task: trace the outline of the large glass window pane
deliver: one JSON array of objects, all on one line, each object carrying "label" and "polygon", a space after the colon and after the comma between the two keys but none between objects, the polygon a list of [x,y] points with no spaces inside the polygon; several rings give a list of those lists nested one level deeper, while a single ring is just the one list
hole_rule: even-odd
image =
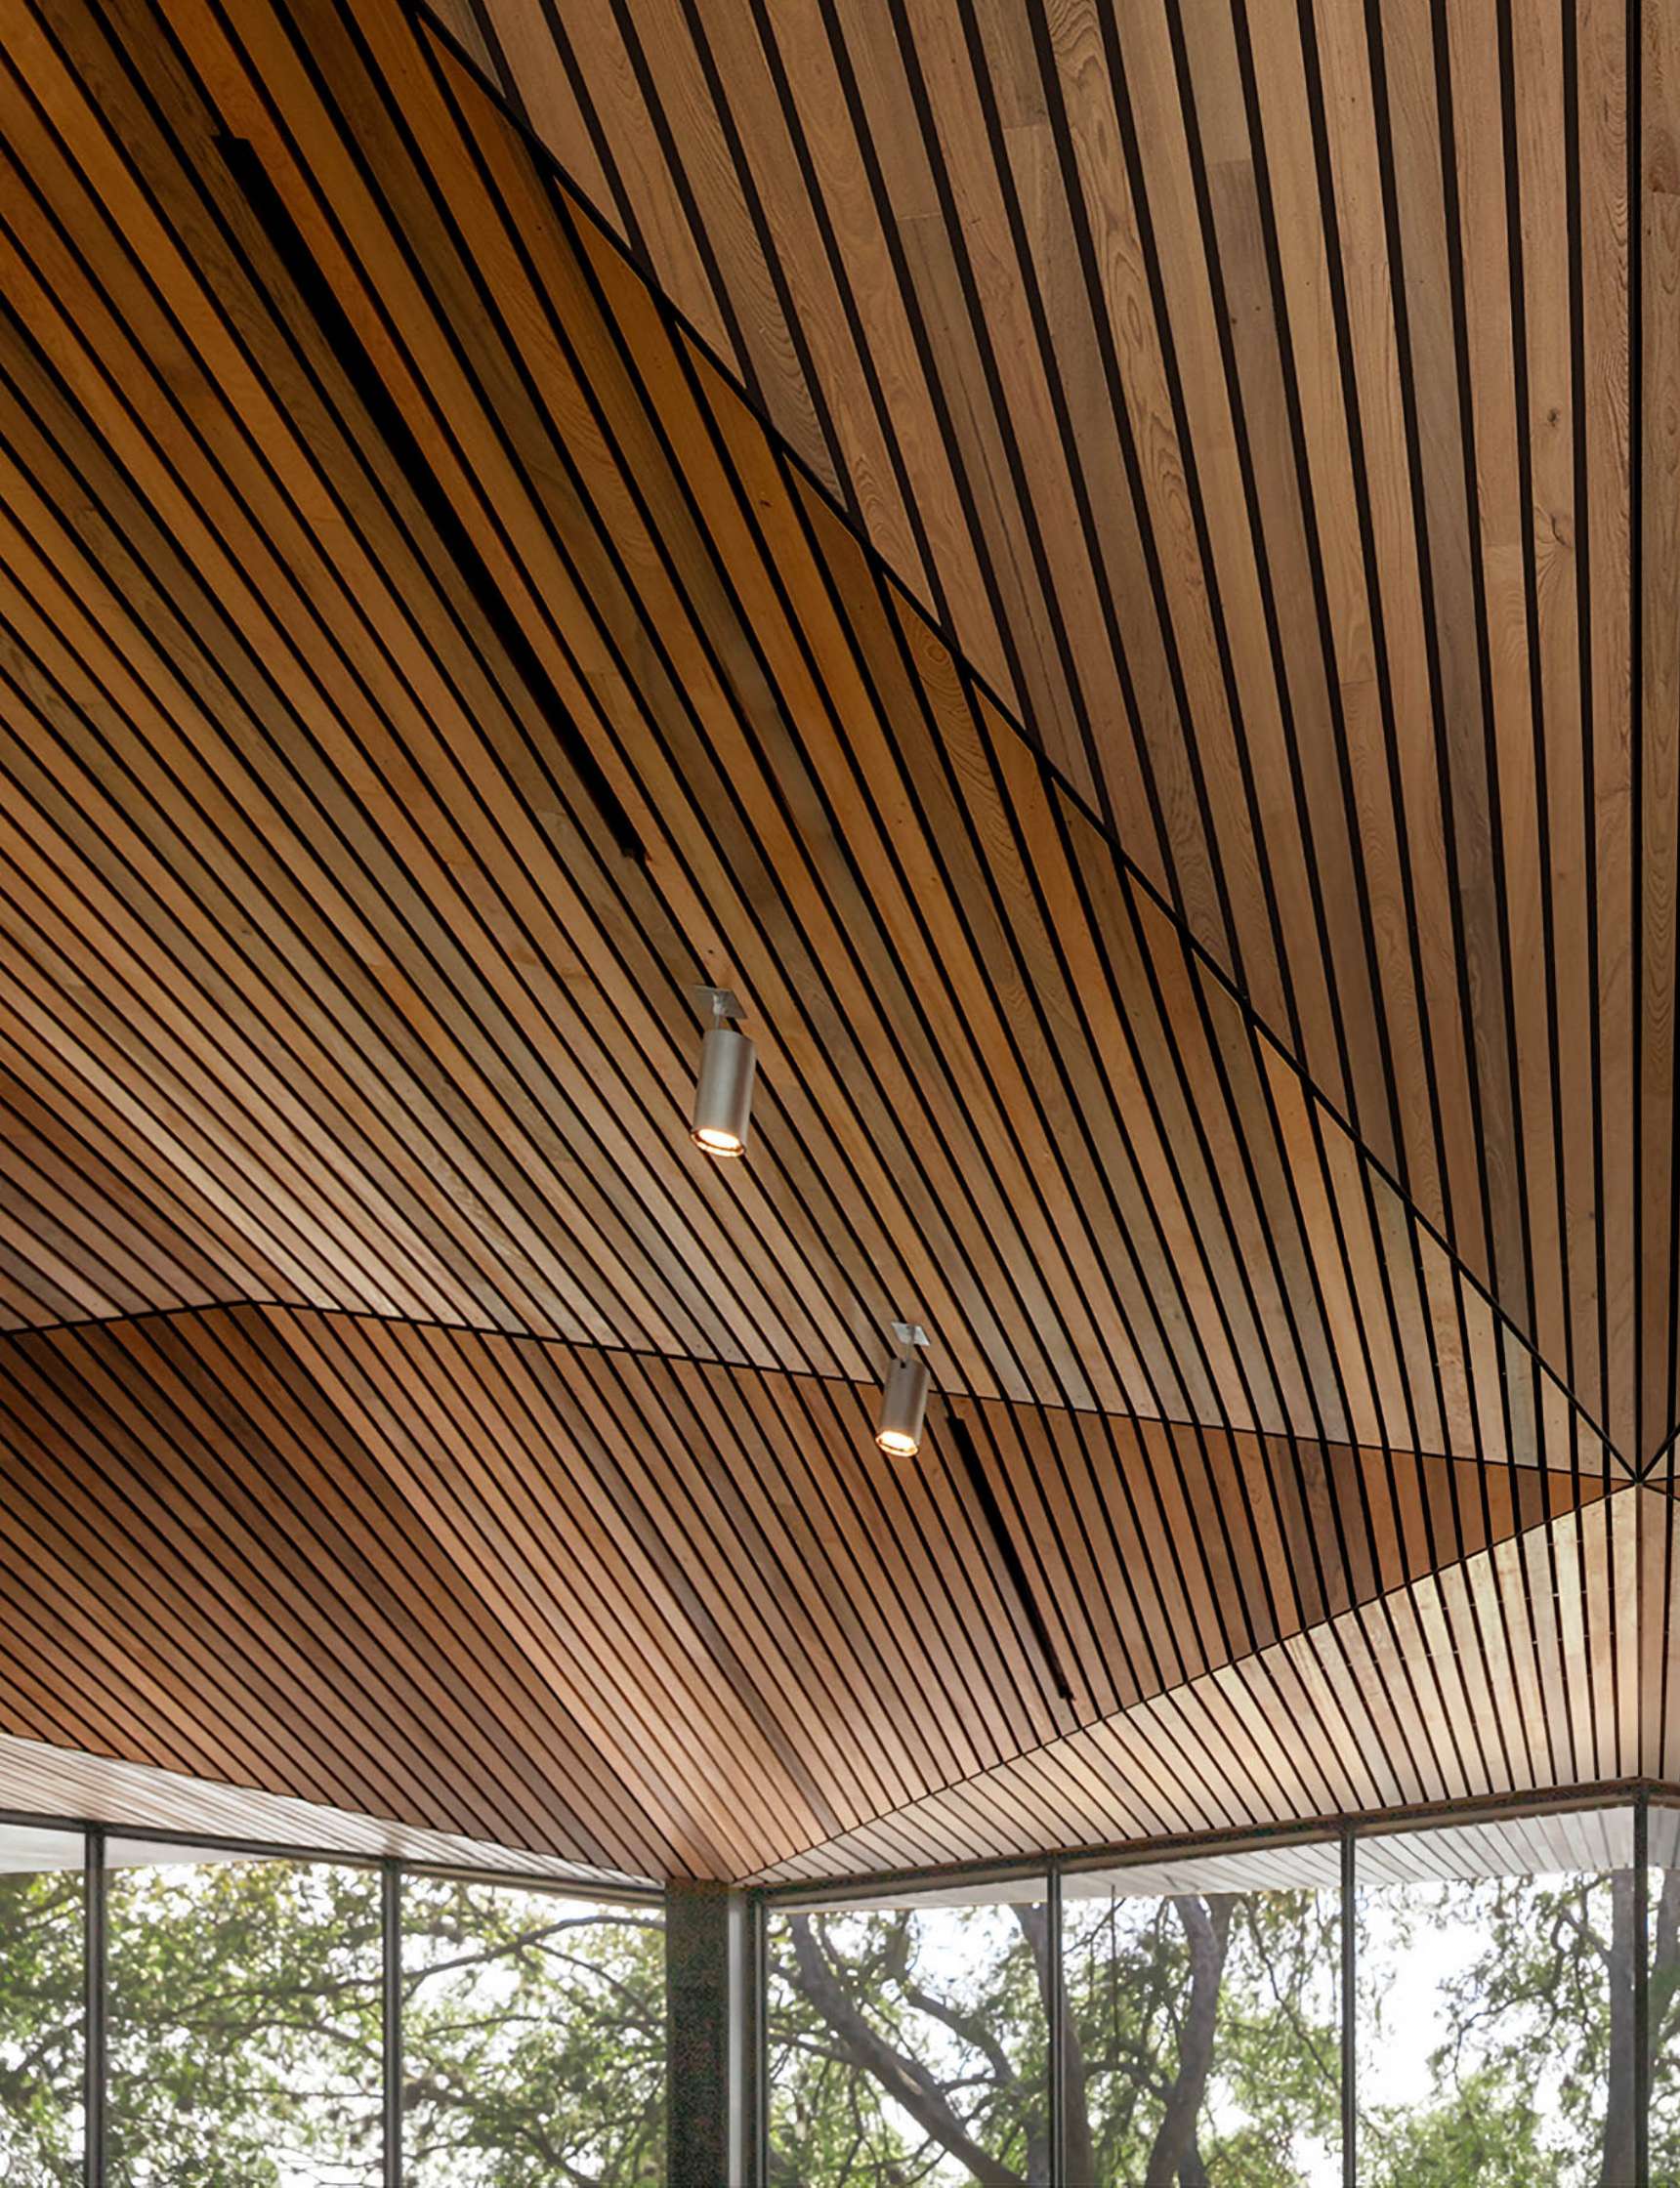
[{"label": "large glass window pane", "polygon": [[110,1842],[108,1886],[108,2178],[115,2188],[375,2188],[382,2176],[382,1962],[379,1874],[363,1868],[294,1861],[219,1858],[204,1851]]},{"label": "large glass window pane", "polygon": [[767,1923],[771,2178],[777,2188],[957,2188],[976,2179],[1048,2182],[1048,1914],[1041,1878],[952,1903],[925,1898],[774,1913]]},{"label": "large glass window pane", "polygon": [[592,2188],[662,2188],[664,2173],[664,1925],[657,1906],[581,1901],[550,1891],[409,1874],[402,1885],[405,2188],[558,2188],[561,2183],[590,2183]]},{"label": "large glass window pane", "polygon": [[1654,1802],[1649,1813],[1649,1960],[1648,2020],[1651,2067],[1650,2132],[1650,2176],[1655,2188],[1673,2188],[1680,2180],[1680,1808]]},{"label": "large glass window pane", "polygon": [[1066,2138],[1071,2188],[1340,2188],[1340,1849],[1330,1843],[1068,1874],[1063,1879],[1065,1981],[1068,2005]]},{"label": "large glass window pane", "polygon": [[85,1936],[84,1843],[77,1833],[0,1827],[0,2180],[9,2188],[69,2188],[80,2181],[83,2121]]},{"label": "large glass window pane", "polygon": [[1636,1932],[1631,1812],[1606,1810],[1362,1838],[1357,1848],[1358,2094],[1361,2188],[1611,2188],[1633,2182],[1632,1974]]}]

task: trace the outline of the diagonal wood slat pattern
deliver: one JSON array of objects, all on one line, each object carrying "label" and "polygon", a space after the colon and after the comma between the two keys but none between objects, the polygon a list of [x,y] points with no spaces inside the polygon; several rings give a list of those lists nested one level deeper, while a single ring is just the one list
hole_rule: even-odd
[{"label": "diagonal wood slat pattern", "polygon": [[[1510,1790],[1628,1776],[1654,1750],[1643,1739],[1633,1569],[1653,1551],[1666,1525],[1654,1493],[1628,1487],[1575,1519],[1524,1535],[1401,1591],[1374,1613],[1361,1607],[1278,1647],[1096,1725],[766,1872],[763,1882],[812,1881],[858,1872],[1027,1854],[1062,1840],[1097,1844],[1243,1828],[1260,1815],[1310,1819],[1468,1797],[1491,1775]],[[1280,1712],[1307,1727],[1307,1736],[1284,1745],[1265,1733]],[[1609,1620],[1601,1613],[1607,1589],[1622,1609]]]},{"label": "diagonal wood slat pattern", "polygon": [[1376,11],[1263,0],[1019,9],[987,0],[814,0],[732,7],[717,0],[457,0],[442,10],[608,220],[1060,771],[1085,796],[1373,1152],[1636,1464],[1649,1459],[1677,1419],[1672,1137],[1676,779],[1674,632],[1675,35],[1665,9],[1399,0]]},{"label": "diagonal wood slat pattern", "polygon": [[[0,1732],[636,1875],[793,1876],[1625,1776],[1660,1757],[1652,1493],[1631,1480],[1675,1421],[1662,891],[1632,899],[1631,791],[1660,852],[1665,747],[1625,719],[1633,480],[1627,406],[1627,250],[1591,128],[1615,76],[1603,35],[1561,57],[1526,22],[1482,70],[1474,9],[1438,51],[1406,0],[1374,48],[1341,19],[1048,14],[1029,30],[980,0],[742,9],[616,0],[590,40],[569,6],[491,0],[454,26],[629,243],[620,247],[431,20],[380,0],[23,0],[0,65],[0,1519],[17,1609],[0,1645]],[[750,1159],[709,1165],[685,1135],[705,980],[740,993],[761,1059]],[[892,1466],[869,1439],[890,1323],[923,1321],[941,1394],[919,1460]],[[1512,177],[1577,236],[1574,257],[1529,249],[1518,362],[1486,281]],[[64,1676],[71,1636],[105,1622],[98,1675]]]},{"label": "diagonal wood slat pattern", "polygon": [[[143,1831],[167,1834],[176,1841],[212,1837],[260,1848],[375,1859],[388,1856],[427,1867],[541,1876],[583,1891],[631,1885],[653,1889],[653,1879],[627,1878],[617,1871],[596,1871],[581,1863],[427,1830],[406,1824],[232,1787],[129,1762],[113,1761],[8,1735],[0,1737],[0,1809],[10,1817],[104,1824],[125,1834]],[[59,1857],[65,1866],[79,1858],[73,1838]],[[45,1829],[36,1835],[36,1849],[56,1835]]]},{"label": "diagonal wood slat pattern", "polygon": [[[1567,1475],[1334,1450],[1307,1452],[990,1402],[973,1417],[983,1464],[1022,1530],[1071,1684],[1063,1700],[1047,1684],[945,1433],[934,1433],[907,1468],[872,1450],[867,1396],[851,1384],[298,1310],[236,1307],[18,1337],[0,1355],[0,1417],[9,1454],[8,1566],[20,1576],[0,1665],[16,1730],[105,1752],[140,1737],[144,1761],[481,1835],[636,1871],[741,1873],[858,1826],[1308,1626],[1574,1507]],[[54,1669],[96,1617],[114,1639],[96,1694],[61,1694]],[[407,1736],[387,1766],[383,1727],[400,1720]],[[750,1805],[731,1796],[738,1773],[756,1788]]]},{"label": "diagonal wood slat pattern", "polygon": [[[50,883],[17,861],[38,1025],[103,1087],[136,1060],[80,997],[118,989],[147,1030],[147,1123],[250,1211],[292,1287],[318,1303],[865,1375],[893,1301],[913,1302],[939,1330],[955,1388],[1473,1454],[1536,1456],[1573,1439],[1555,1383],[1502,1360],[1512,1334],[1208,975],[1097,832],[907,626],[761,442],[728,442],[704,388],[619,267],[574,231],[569,259],[526,164],[520,222],[495,209],[502,240],[547,235],[545,275],[499,323],[536,343],[546,405],[509,354],[481,452],[523,502],[525,598],[567,603],[566,697],[620,740],[608,765],[656,860],[629,871],[533,807],[528,725],[453,713],[448,746],[427,720],[377,714],[364,687],[349,729],[315,697],[300,720],[258,681],[274,611],[208,522],[225,493],[208,465],[188,502],[133,421],[127,373],[35,286],[42,325],[18,380],[14,484],[73,573],[36,563],[15,672],[30,738],[17,780],[42,817],[76,816]],[[684,975],[726,968],[767,1029],[765,1142],[780,1174],[725,1203],[699,1166],[656,1161],[686,1100],[693,1037]],[[245,926],[259,985],[231,988],[218,947],[238,915],[213,841],[193,870],[164,785],[181,779],[238,842],[242,870],[287,929]],[[108,658],[129,556],[189,598],[201,623],[153,595],[177,660],[137,632],[138,665]],[[94,698],[143,669],[148,733],[100,803]],[[567,530],[500,453],[516,427],[567,470]],[[342,422],[306,404],[290,442],[360,467]],[[647,354],[614,344],[590,278],[607,270]],[[349,573],[311,568],[347,615],[371,572],[355,554]],[[136,480],[169,496],[197,563],[137,498]],[[75,343],[93,387],[66,387],[45,336]],[[1331,1341],[1336,1314],[1371,1329],[1369,1367]],[[1053,1186],[1122,1232],[1067,1228]],[[439,283],[465,281],[468,266],[435,225]],[[418,883],[452,870],[479,884],[430,905]],[[592,318],[607,396],[574,371]],[[541,1204],[567,1248],[545,1253],[522,1205]],[[95,915],[73,939],[63,902],[70,893]],[[379,173],[400,173],[401,144],[378,141]],[[391,231],[376,230],[363,264],[390,258]],[[280,1047],[310,1074],[300,1087],[273,1060]],[[433,668],[467,677],[464,642]]]}]

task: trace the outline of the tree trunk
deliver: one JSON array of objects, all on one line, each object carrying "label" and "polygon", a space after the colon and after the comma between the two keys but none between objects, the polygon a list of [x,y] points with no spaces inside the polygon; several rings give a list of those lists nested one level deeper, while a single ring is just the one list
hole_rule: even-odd
[{"label": "tree trunk", "polygon": [[1181,2033],[1178,2067],[1146,2171],[1144,2188],[1201,2188],[1207,2177],[1197,2144],[1197,2125],[1212,2062],[1218,2003],[1233,1914],[1232,1903],[1228,1896],[1177,1897],[1170,1902],[1185,1933],[1191,1965],[1190,1999]]},{"label": "tree trunk", "polygon": [[[1672,2039],[1675,1994],[1680,1985],[1680,1869],[1654,1867],[1649,1872],[1651,1893],[1647,2080],[1648,2091],[1656,2085],[1658,2061],[1665,2055]],[[1659,2154],[1652,2152],[1654,2165]]]},{"label": "tree trunk", "polygon": [[1633,2003],[1633,1972],[1636,1948],[1635,1879],[1632,1872],[1617,1872],[1612,1878],[1612,1930],[1608,1963],[1611,1998],[1607,2111],[1600,2188],[1627,2188],[1635,2179],[1635,2031]]},{"label": "tree trunk", "polygon": [[[1063,2129],[1066,2177],[1062,2188],[1096,2188],[1096,2162],[1090,2122],[1083,2051],[1071,2013],[1064,2013],[1064,2052]],[[1052,2007],[1048,1910],[1042,1906],[1017,1906],[1012,1910],[1033,1956],[1041,1998],[1048,2020]]]}]

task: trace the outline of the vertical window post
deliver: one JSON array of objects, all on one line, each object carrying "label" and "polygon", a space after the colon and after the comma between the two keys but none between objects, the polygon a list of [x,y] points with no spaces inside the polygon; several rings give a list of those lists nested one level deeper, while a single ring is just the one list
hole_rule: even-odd
[{"label": "vertical window post", "polygon": [[1632,1974],[1634,2045],[1632,2090],[1634,2118],[1634,2156],[1636,2188],[1647,2188],[1650,2172],[1649,2142],[1649,2115],[1651,2094],[1649,2002],[1649,1793],[1642,1789],[1636,1797],[1633,1820],[1634,1953]]},{"label": "vertical window post", "polygon": [[755,1973],[746,1895],[718,1883],[670,1884],[666,1896],[668,2188],[712,2188],[748,2181],[753,2143],[751,1996]]},{"label": "vertical window post", "polygon": [[1358,2188],[1357,2015],[1356,1837],[1350,1826],[1342,1833],[1340,1889],[1341,1911],[1341,1974],[1340,1978],[1342,2169],[1344,2188]]},{"label": "vertical window post", "polygon": [[381,1867],[382,1999],[382,2072],[384,2158],[383,2178],[386,2188],[401,2188],[403,2173],[403,2071],[401,1957],[401,1873],[399,1862],[388,1858]]},{"label": "vertical window post", "polygon": [[84,1834],[85,1994],[84,2010],[84,2132],[83,2176],[85,2188],[105,2188],[106,2132],[105,2102],[107,2057],[106,1986],[106,1904],[105,1830],[94,1826]]},{"label": "vertical window post", "polygon": [[1066,2180],[1067,2060],[1063,1923],[1063,1881],[1060,1864],[1052,1862],[1047,1877],[1048,2040],[1048,2128],[1051,2181],[1060,2183]]},{"label": "vertical window post", "polygon": [[746,2006],[749,2017],[750,2077],[747,2092],[748,2188],[767,2188],[770,2176],[770,2076],[768,1910],[762,1891],[748,1893],[746,1913],[749,1962]]}]

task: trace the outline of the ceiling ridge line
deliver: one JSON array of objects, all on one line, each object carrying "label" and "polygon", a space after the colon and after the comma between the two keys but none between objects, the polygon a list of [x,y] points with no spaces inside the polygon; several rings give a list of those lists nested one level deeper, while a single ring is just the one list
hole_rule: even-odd
[{"label": "ceiling ridge line", "polygon": [[837,495],[771,420],[750,389],[641,261],[523,111],[510,87],[499,82],[435,9],[434,0],[394,0],[419,35],[430,33],[471,76],[517,133],[550,187],[558,186],[650,295],[669,325],[742,402],[781,463],[789,467],[817,493],[874,569],[947,652],[961,681],[977,691],[1108,846],[1112,855],[1179,935],[1182,945],[1207,971],[1256,1033],[1297,1078],[1301,1086],[1449,1259],[1489,1311],[1514,1337],[1632,1480],[1639,1474],[1587,1406],[1320,1084],[1294,1050],[1259,1012],[1246,992],[1120,840],[1112,825],[1058,765],[1011,704],[1000,695],[949,632],[860,527]]},{"label": "ceiling ridge line", "polygon": [[[833,1838],[819,1841],[796,1858],[805,1858],[889,1820],[911,1813],[966,1788],[983,1784],[1006,1770],[1068,1745],[1074,1740],[1125,1720],[1153,1704],[1306,1639],[1346,1618],[1359,1618],[1444,1575],[1469,1567],[1472,1561],[1549,1530],[1558,1519],[1588,1511],[1640,1485],[1632,1479],[1606,1489],[1599,1497],[1517,1529],[1479,1548],[1442,1561],[1422,1574],[1300,1625],[1291,1631],[1237,1653],[1189,1676],[1169,1682],[1118,1708],[1101,1711],[1065,1732],[1035,1742],[999,1760],[960,1776],[906,1802],[892,1804]],[[755,1885],[766,1872],[759,1872],[738,1881]],[[794,1886],[800,1879],[780,1879]]]},{"label": "ceiling ridge line", "polygon": [[[521,1604],[536,1607],[529,1583],[512,1579],[502,1591],[490,1584],[485,1569],[463,1554],[460,1531],[445,1535],[427,1513],[401,1469],[399,1435],[384,1428],[375,1443],[357,1422],[356,1411],[375,1416],[389,1405],[360,1368],[361,1388],[354,1383],[358,1370],[337,1333],[327,1341],[345,1351],[345,1393],[349,1406],[329,1389],[317,1368],[300,1355],[290,1331],[271,1324],[273,1334],[309,1385],[361,1452],[365,1452],[390,1492],[422,1529],[428,1541],[515,1660],[563,1711],[571,1737],[587,1761],[634,1811],[632,1820],[656,1844],[662,1840],[675,1854],[681,1845],[678,1826],[614,1765],[609,1745],[575,1704],[576,1685],[569,1698],[547,1680],[521,1613]],[[598,1808],[593,1821],[579,1819],[604,1836],[605,1819]],[[399,1425],[410,1446],[419,1442],[420,1429]],[[704,1647],[706,1636],[691,1615],[688,1621]],[[676,1789],[667,1784],[659,1789],[671,1796]]]},{"label": "ceiling ridge line", "polygon": [[[386,1325],[661,1365],[783,1377],[795,1383],[854,1390],[874,1388],[873,1379],[806,1367],[729,1360],[723,1357],[548,1334],[418,1315],[256,1294],[54,1320],[0,1329],[0,1344],[193,1316],[211,1316],[247,1310]],[[1569,1469],[1464,1452],[1312,1435],[1299,1430],[1205,1421],[1195,1417],[1068,1406],[1047,1400],[940,1389],[945,1404],[1030,1410],[1051,1416],[1113,1422],[1143,1430],[1151,1426],[1215,1436],[1312,1446],[1380,1461],[1389,1455],[1413,1461],[1478,1467],[1507,1475],[1513,1467],[1541,1476],[1567,1473]],[[1623,1469],[1629,1485],[1643,1480],[1558,1377],[1552,1376],[1560,1392]],[[1650,1463],[1654,1466],[1680,1436],[1679,1424]],[[1536,1363],[1550,1375],[1548,1364],[1534,1351]]]}]

